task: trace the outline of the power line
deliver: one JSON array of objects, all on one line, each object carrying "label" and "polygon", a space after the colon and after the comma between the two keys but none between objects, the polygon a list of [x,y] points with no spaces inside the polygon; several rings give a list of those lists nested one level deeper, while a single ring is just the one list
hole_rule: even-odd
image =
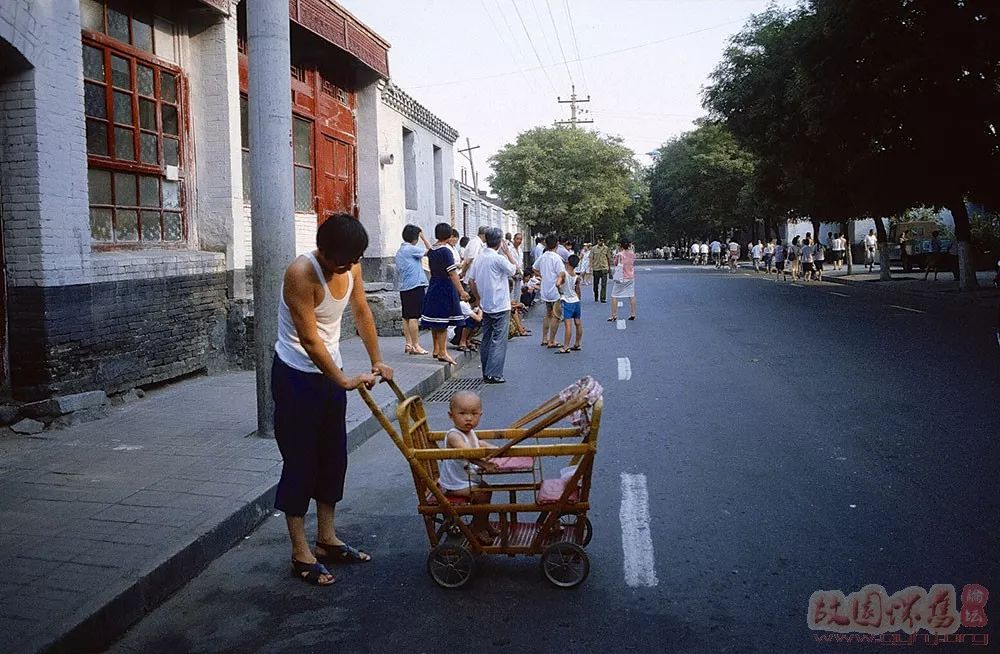
[{"label": "power line", "polygon": [[[627,47],[570,60],[569,63],[573,63],[592,60],[647,47],[713,30],[736,23],[740,23],[744,21],[728,21],[713,26]],[[412,90],[459,84],[470,82],[489,80],[517,74],[522,71],[515,70],[483,76],[422,85],[408,86]],[[543,64],[535,51],[536,58],[539,62],[539,66],[525,68],[524,71],[544,70],[549,67],[558,66],[558,63],[547,65]],[[545,73],[551,86],[551,80]],[[521,19],[522,27],[525,23]]]},{"label": "power line", "polygon": [[[567,62],[567,58],[561,42],[558,28],[557,28],[552,10],[550,1],[546,0],[546,6],[550,20],[556,35],[557,42],[564,66],[572,86],[575,86],[575,82]],[[574,89],[574,95],[575,93],[575,87]]]},{"label": "power line", "polygon": [[553,91],[555,91],[555,87],[549,75],[545,65],[542,61],[525,24],[523,17],[517,6],[516,0],[510,0],[513,6],[521,24],[530,46],[540,67],[543,71],[548,82]]},{"label": "power line", "polygon": [[[565,6],[574,46],[574,50],[578,61],[580,60],[580,53],[573,19],[570,7],[569,0],[564,0]],[[589,92],[589,85],[587,81],[583,65],[580,63],[579,67],[584,87],[585,90]]]},{"label": "power line", "polygon": [[[486,0],[480,0],[480,3],[492,26],[504,47],[511,56],[511,61],[515,62],[519,67],[518,71],[523,74],[526,83],[534,89],[536,93],[539,91],[533,79],[528,76],[518,60],[516,53],[516,48],[509,45],[507,40],[502,34],[486,5]],[[500,10],[501,16],[503,16],[502,10]]]}]

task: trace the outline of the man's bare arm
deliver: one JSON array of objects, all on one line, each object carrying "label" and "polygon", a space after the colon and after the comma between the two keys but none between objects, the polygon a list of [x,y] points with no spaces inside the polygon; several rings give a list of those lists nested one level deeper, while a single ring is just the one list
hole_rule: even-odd
[{"label": "man's bare arm", "polygon": [[350,300],[351,307],[358,332],[370,357],[372,371],[387,380],[393,379],[393,370],[382,361],[375,323],[365,295],[361,264],[354,264],[351,273],[354,279],[354,284]]}]

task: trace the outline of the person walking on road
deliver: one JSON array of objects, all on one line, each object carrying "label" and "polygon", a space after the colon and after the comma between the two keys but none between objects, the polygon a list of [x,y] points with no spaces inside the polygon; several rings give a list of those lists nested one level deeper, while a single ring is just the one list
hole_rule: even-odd
[{"label": "person walking on road", "polygon": [[481,250],[469,273],[470,282],[473,293],[479,297],[479,303],[482,310],[480,358],[483,370],[483,378],[486,383],[504,383],[504,368],[511,308],[510,281],[518,269],[509,244],[504,240],[502,231],[496,227],[488,227],[485,233],[485,248]]},{"label": "person walking on road", "polygon": [[[580,261],[578,255],[571,255],[557,281],[562,309],[564,329],[564,344],[556,353],[563,354],[581,350],[583,331],[581,317],[581,306],[580,293],[581,279],[575,270]],[[575,345],[570,346],[572,330],[575,326]]]},{"label": "person walking on road", "polygon": [[558,244],[557,237],[553,235],[548,235],[545,240],[546,249],[534,264],[534,269],[541,278],[540,296],[546,307],[546,312],[543,322],[541,345],[551,348],[559,347],[556,343],[556,333],[562,317],[557,280],[565,265],[563,261],[556,251]]},{"label": "person walking on road", "polygon": [[465,319],[460,306],[460,300],[468,300],[469,296],[462,286],[458,273],[459,266],[448,243],[452,235],[452,228],[447,222],[435,225],[435,236],[438,240],[427,253],[430,268],[431,278],[424,299],[420,321],[421,327],[431,329],[433,342],[433,355],[436,360],[455,365],[447,350],[447,328],[451,326],[458,327],[464,325]]},{"label": "person walking on road", "polygon": [[788,248],[786,256],[787,259],[790,264],[790,272],[793,282],[798,279],[800,271],[800,236],[795,236],[791,241]]},{"label": "person walking on road", "polygon": [[776,275],[781,275],[784,281],[786,274],[786,250],[782,243],[781,238],[775,240],[774,253],[774,271]]},{"label": "person walking on road", "polygon": [[741,251],[741,247],[734,236],[728,244],[728,256],[730,272],[736,272]]},{"label": "person walking on road", "polygon": [[822,281],[826,256],[826,246],[818,240],[813,247],[813,254],[815,274],[817,281]]},{"label": "person walking on road", "polygon": [[868,272],[872,272],[876,261],[876,256],[878,249],[878,244],[876,235],[874,229],[870,229],[868,235],[864,236],[865,258],[865,265]]},{"label": "person walking on road", "polygon": [[840,233],[836,233],[831,243],[832,256],[833,260],[833,271],[839,271],[841,268],[845,258],[846,246],[846,238],[843,238]]},{"label": "person walking on road", "polygon": [[590,278],[590,266],[591,244],[585,242],[583,245],[582,250],[579,256],[580,261],[579,262],[578,272],[581,277],[581,285],[588,285],[591,283]]},{"label": "person walking on road", "polygon": [[610,266],[611,254],[607,246],[603,237],[598,239],[597,245],[591,249],[590,258],[590,265],[593,275],[593,280],[594,302],[606,303],[607,285]]},{"label": "person walking on road", "polygon": [[722,243],[718,239],[714,239],[709,246],[711,257],[716,269],[721,269],[722,263],[721,259]]},{"label": "person walking on road", "polygon": [[931,236],[930,251],[925,269],[925,273],[924,280],[927,280],[932,268],[934,273],[934,280],[937,280],[938,271],[941,266],[942,252],[942,247],[939,236],[939,230],[933,230]]},{"label": "person walking on road", "polygon": [[750,251],[751,258],[754,270],[755,273],[759,273],[761,265],[763,259],[764,247],[761,241],[757,239],[757,242],[751,246]]},{"label": "person walking on road", "polygon": [[[405,342],[404,353],[418,355],[429,354],[419,345],[419,319],[422,312],[423,301],[428,281],[422,266],[422,261],[430,246],[421,229],[415,225],[409,224],[404,227],[402,234],[403,241],[395,256],[397,272],[397,285],[401,300],[403,327]],[[423,241],[423,247],[417,245],[418,239]]]},{"label": "person walking on road", "polygon": [[[274,434],[283,462],[275,499],[275,508],[284,512],[291,545],[292,573],[312,585],[327,586],[336,581],[324,563],[367,562],[372,557],[340,540],[335,529],[335,506],[343,497],[347,461],[346,392],[361,386],[373,387],[378,376],[391,381],[394,371],[382,361],[374,320],[365,295],[360,260],[369,242],[362,223],[346,213],[332,214],[317,230],[317,249],[296,258],[285,271],[278,311],[278,334],[271,374],[274,409]],[[344,372],[339,346],[342,316],[348,304],[371,363],[370,371],[350,376]],[[313,549],[306,540],[304,517],[312,499],[317,503],[317,538]]]},{"label": "person walking on road", "polygon": [[619,248],[614,257],[614,274],[612,294],[611,313],[609,321],[613,322],[617,320],[617,300],[629,298],[630,312],[629,320],[636,320],[635,273],[634,265],[635,259],[635,253],[630,247],[630,242],[624,238],[619,241]]}]

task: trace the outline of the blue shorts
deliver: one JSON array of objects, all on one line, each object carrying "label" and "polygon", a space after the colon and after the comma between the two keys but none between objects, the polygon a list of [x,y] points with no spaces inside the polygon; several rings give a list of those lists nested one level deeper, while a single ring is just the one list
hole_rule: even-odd
[{"label": "blue shorts", "polygon": [[581,317],[581,302],[577,301],[572,303],[562,303],[562,312],[563,320],[580,319]]}]

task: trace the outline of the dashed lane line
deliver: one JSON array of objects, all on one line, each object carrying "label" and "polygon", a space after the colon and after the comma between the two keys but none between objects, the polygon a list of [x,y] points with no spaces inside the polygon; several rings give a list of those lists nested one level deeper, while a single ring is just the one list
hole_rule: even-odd
[{"label": "dashed lane line", "polygon": [[908,307],[897,305],[888,305],[892,308],[895,308],[915,313],[923,314],[927,312],[920,310]]},{"label": "dashed lane line", "polygon": [[618,330],[626,330],[627,326],[625,319],[617,319],[617,323],[616,326]]},{"label": "dashed lane line", "polygon": [[653,587],[659,583],[656,575],[654,553],[650,530],[650,517],[646,476],[642,474],[631,474],[622,472],[621,477],[622,496],[620,512],[625,583],[631,587]]},{"label": "dashed lane line", "polygon": [[628,357],[620,357],[617,359],[618,369],[618,379],[621,381],[631,380],[632,372],[630,360]]},{"label": "dashed lane line", "polygon": [[851,296],[850,295],[842,293],[831,291],[828,293],[835,296],[848,298]]}]

